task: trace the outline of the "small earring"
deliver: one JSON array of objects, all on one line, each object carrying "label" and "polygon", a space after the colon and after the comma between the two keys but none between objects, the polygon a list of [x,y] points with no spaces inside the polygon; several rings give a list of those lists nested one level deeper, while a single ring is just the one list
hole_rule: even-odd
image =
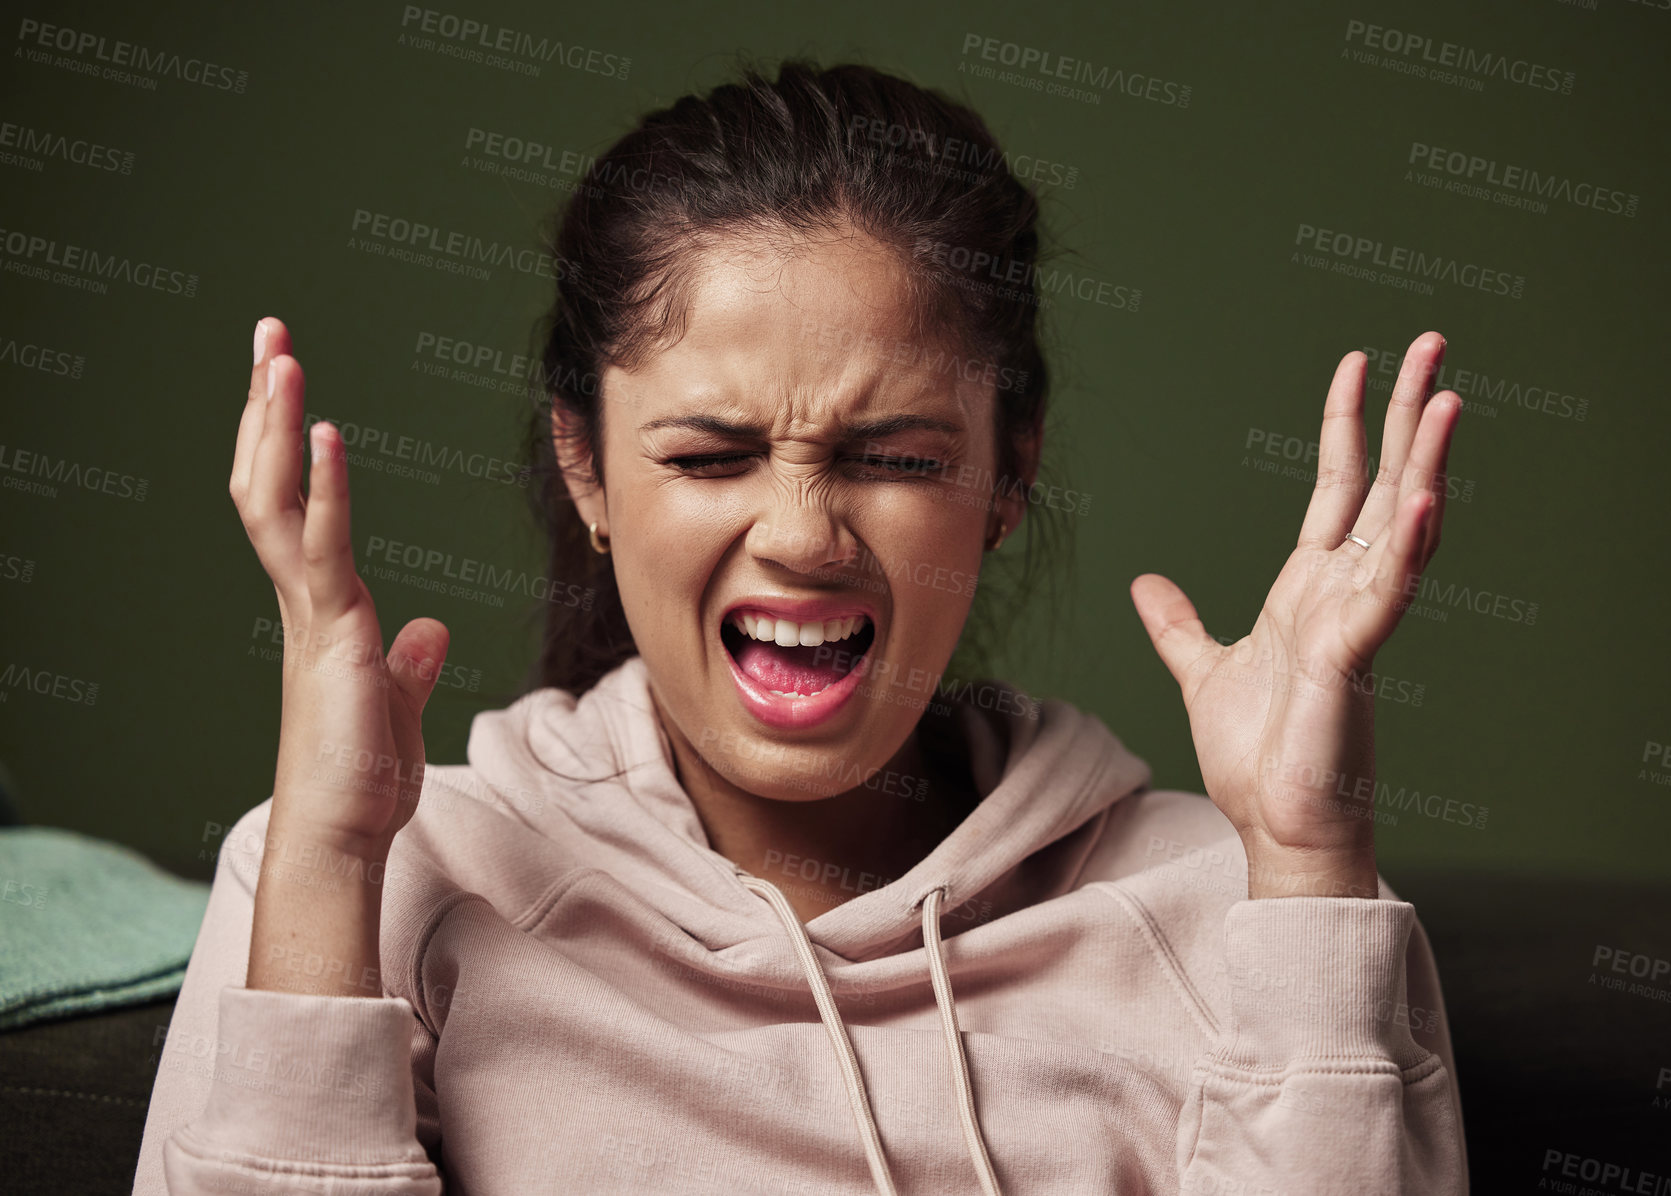
[{"label": "small earring", "polygon": [[611,551],[606,541],[600,541],[597,522],[591,522],[589,526],[589,534],[591,546],[596,553],[607,554]]},{"label": "small earring", "polygon": [[1007,526],[1004,521],[1000,519],[998,523],[998,530],[995,538],[989,541],[986,546],[988,551],[995,551],[1001,544],[1007,532]]}]

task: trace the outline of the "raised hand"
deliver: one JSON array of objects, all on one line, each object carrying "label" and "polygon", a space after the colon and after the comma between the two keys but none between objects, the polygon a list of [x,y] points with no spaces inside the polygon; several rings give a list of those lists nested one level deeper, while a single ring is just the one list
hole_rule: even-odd
[{"label": "raised hand", "polygon": [[1325,402],[1316,485],[1298,538],[1247,637],[1224,646],[1206,632],[1194,606],[1178,586],[1159,574],[1143,574],[1132,581],[1131,596],[1152,643],[1182,691],[1207,793],[1238,831],[1248,856],[1250,896],[1377,896],[1373,832],[1375,773],[1372,660],[1419,589],[1421,575],[1438,546],[1445,499],[1447,455],[1462,400],[1451,390],[1426,397],[1446,343],[1436,331],[1418,337],[1406,354],[1386,415],[1379,472],[1370,486],[1363,416],[1365,354],[1349,352],[1338,365]]},{"label": "raised hand", "polygon": [[[404,626],[385,656],[374,604],[355,568],[350,540],[347,465],[338,430],[323,421],[312,426],[308,494],[302,495],[304,379],[283,323],[269,316],[257,325],[249,394],[239,429],[229,489],[252,545],[275,587],[285,634],[282,713],[277,766],[251,949],[249,986],[332,992],[331,974],[362,976],[375,967],[381,872],[394,836],[411,817],[421,788],[424,758],[420,719],[446,653],[449,636],[444,624],[419,618]],[[281,951],[299,940],[338,966],[318,975],[287,974]]]}]

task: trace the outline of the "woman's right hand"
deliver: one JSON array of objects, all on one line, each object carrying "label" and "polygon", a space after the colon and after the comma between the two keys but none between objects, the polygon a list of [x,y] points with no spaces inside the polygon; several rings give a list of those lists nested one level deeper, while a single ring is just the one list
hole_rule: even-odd
[{"label": "woman's right hand", "polygon": [[[308,495],[302,495],[304,379],[282,321],[269,317],[257,324],[250,388],[239,431],[229,489],[251,542],[275,587],[285,637],[280,743],[251,951],[249,986],[321,992],[321,977],[361,976],[375,965],[381,873],[394,837],[415,811],[425,767],[420,718],[447,652],[448,629],[435,619],[414,619],[396,636],[385,658],[375,606],[355,567],[350,536],[347,466],[338,429],[323,420],[312,425]],[[284,953],[300,950],[322,964],[283,968]],[[359,980],[348,987],[363,996],[366,985]]]}]

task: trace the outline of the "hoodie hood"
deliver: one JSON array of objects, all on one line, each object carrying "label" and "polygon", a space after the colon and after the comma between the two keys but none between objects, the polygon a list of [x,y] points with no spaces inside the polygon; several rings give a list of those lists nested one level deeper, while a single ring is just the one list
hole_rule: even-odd
[{"label": "hoodie hood", "polygon": [[672,747],[655,714],[644,660],[635,655],[579,698],[556,688],[537,689],[501,711],[476,716],[468,746],[469,763],[502,798],[531,797],[517,812],[535,830],[570,849],[569,863],[605,872],[707,949],[709,962],[724,961],[780,989],[803,983],[814,999],[836,1061],[867,1167],[879,1196],[898,1194],[853,1041],[829,981],[839,971],[844,988],[865,971],[873,982],[898,984],[908,970],[924,967],[933,990],[965,1146],[984,1196],[1001,1196],[973,1091],[940,923],[949,912],[967,928],[1072,890],[1114,802],[1147,786],[1151,771],[1098,720],[1057,699],[1036,703],[1003,682],[986,682],[958,691],[952,715],[980,801],[957,827],[905,874],[802,923],[782,891],[767,879],[750,875],[712,848],[690,799],[677,780]]},{"label": "hoodie hood", "polygon": [[[560,842],[587,841],[591,867],[632,874],[639,894],[711,951],[784,932],[771,908],[743,882],[743,872],[711,847],[696,810],[677,778],[672,746],[655,715],[644,659],[634,655],[579,698],[554,687],[531,691],[504,709],[479,713],[472,724],[467,751],[469,763],[528,826]],[[1058,699],[1036,701],[1002,681],[974,683],[945,698],[972,754],[971,771],[981,800],[974,810],[924,858],[900,877],[858,895],[805,924],[816,945],[851,962],[921,946],[920,905],[928,891],[941,888],[947,915],[974,901],[980,922],[1069,891],[1112,803],[1149,786],[1151,768],[1122,745],[1101,721]]]}]

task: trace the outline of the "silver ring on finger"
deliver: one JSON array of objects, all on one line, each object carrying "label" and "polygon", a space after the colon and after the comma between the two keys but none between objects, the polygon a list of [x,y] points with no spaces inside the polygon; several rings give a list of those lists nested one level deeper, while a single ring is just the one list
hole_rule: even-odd
[{"label": "silver ring on finger", "polygon": [[1343,543],[1348,541],[1356,544],[1367,551],[1371,547],[1370,542],[1358,536],[1354,533],[1348,533]]}]

